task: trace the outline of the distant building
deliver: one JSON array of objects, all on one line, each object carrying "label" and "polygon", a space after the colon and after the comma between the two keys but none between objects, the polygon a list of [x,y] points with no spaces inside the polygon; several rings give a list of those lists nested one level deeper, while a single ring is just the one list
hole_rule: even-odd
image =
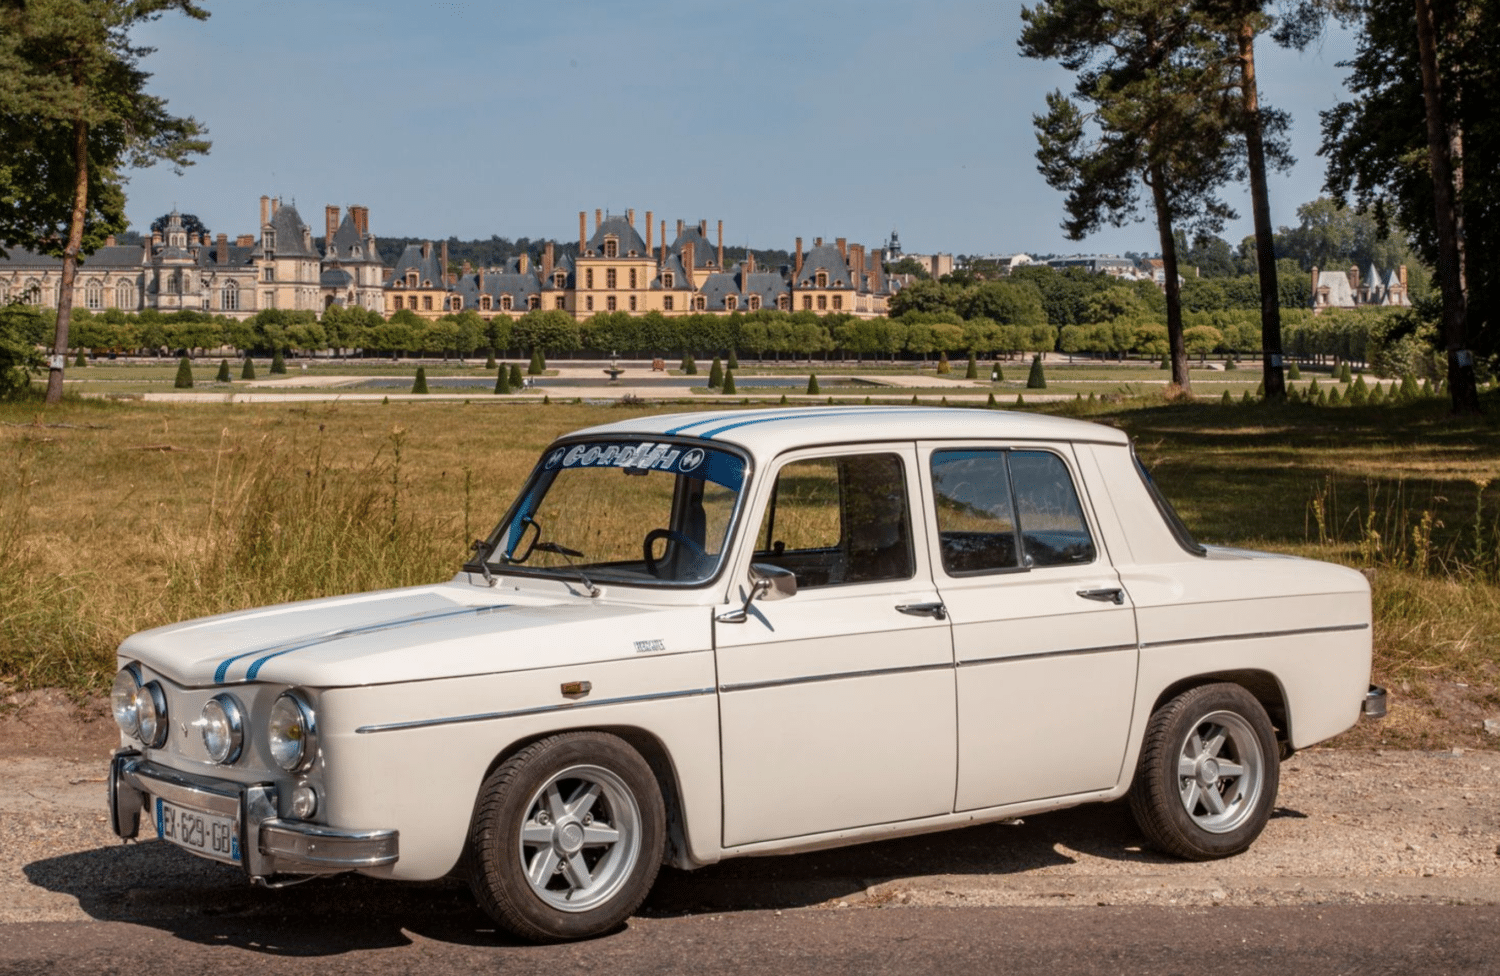
[{"label": "distant building", "polygon": [[1139,270],[1134,261],[1113,255],[1075,255],[1066,257],[1049,259],[1045,264],[1060,271],[1071,267],[1080,267],[1090,272],[1106,274],[1124,278],[1136,278]]},{"label": "distant building", "polygon": [[1389,307],[1411,307],[1407,284],[1407,269],[1405,265],[1382,276],[1373,264],[1368,264],[1363,276],[1357,267],[1352,266],[1346,271],[1320,271],[1316,266],[1311,269],[1312,307],[1315,313],[1330,308],[1353,308],[1366,306]]}]

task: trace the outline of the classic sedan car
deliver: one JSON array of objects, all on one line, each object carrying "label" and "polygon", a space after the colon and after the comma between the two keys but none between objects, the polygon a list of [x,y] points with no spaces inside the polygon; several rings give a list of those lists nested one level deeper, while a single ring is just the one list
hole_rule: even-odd
[{"label": "classic sedan car", "polygon": [[437,584],[237,612],[146,631],[123,642],[112,706],[123,736],[108,779],[113,827],[122,838],[151,834],[273,886],[339,871],[418,881],[466,871],[479,902],[504,928],[533,941],[588,937],[616,927],[641,905],[662,863],[690,869],[738,856],[795,852],[938,830],[1126,796],[1146,838],[1169,854],[1203,860],[1243,852],[1263,829],[1277,797],[1279,759],[1383,710],[1383,692],[1370,686],[1371,604],[1366,578],[1353,570],[1298,558],[1198,545],[1115,429],[1059,418],[981,410],[822,407],[643,417],[568,434],[545,451],[507,514],[454,579]]}]

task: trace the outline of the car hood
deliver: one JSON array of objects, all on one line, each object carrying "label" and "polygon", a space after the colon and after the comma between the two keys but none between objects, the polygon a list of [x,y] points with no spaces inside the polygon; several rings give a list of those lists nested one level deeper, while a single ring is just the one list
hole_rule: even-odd
[{"label": "car hood", "polygon": [[548,598],[450,583],[299,602],[198,619],[138,633],[121,644],[119,654],[185,686],[229,685],[254,681],[325,687],[354,686],[492,673],[628,657],[640,654],[707,649],[711,640],[709,611],[702,607],[642,607],[597,600]]}]

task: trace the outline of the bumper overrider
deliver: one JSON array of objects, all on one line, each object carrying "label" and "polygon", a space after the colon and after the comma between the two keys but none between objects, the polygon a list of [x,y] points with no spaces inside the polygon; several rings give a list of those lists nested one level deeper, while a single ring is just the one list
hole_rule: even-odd
[{"label": "bumper overrider", "polygon": [[349,830],[281,818],[278,814],[277,790],[274,784],[243,784],[185,773],[148,761],[135,749],[122,749],[113,756],[109,779],[109,804],[112,829],[122,839],[136,838],[143,812],[154,818],[152,799],[209,815],[232,818],[237,832],[234,856],[214,858],[238,864],[252,881],[272,886],[312,875],[339,873],[394,864],[399,856],[398,832],[393,829]]}]

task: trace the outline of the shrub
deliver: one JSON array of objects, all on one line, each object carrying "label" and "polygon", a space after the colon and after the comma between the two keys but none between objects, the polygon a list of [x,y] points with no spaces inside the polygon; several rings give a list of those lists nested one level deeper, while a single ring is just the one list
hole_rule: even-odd
[{"label": "shrub", "polygon": [[497,362],[495,357],[493,348],[489,349],[485,365],[485,369],[497,369]]},{"label": "shrub", "polygon": [[223,383],[231,383],[231,378],[230,369],[226,359],[222,359],[219,368],[216,378],[216,382]]},{"label": "shrub", "polygon": [[711,365],[708,381],[709,388],[716,389],[720,388],[723,383],[723,367],[719,357],[715,356]]},{"label": "shrub", "polygon": [[179,361],[178,368],[174,383],[174,388],[180,389],[193,388],[193,378],[191,364],[188,357],[184,356]]},{"label": "shrub", "polygon": [[1232,405],[1232,398],[1230,393],[1227,389],[1223,391],[1221,399],[1221,405],[1228,406]]},{"label": "shrub", "polygon": [[686,375],[693,376],[697,375],[697,369],[695,360],[691,353],[685,353],[681,360],[680,369]]},{"label": "shrub", "polygon": [[1287,371],[1286,378],[1290,380],[1297,380],[1301,378],[1300,369],[1297,361],[1295,359],[1291,361]]},{"label": "shrub", "polygon": [[87,363],[85,354],[82,348],[80,347],[77,353],[74,364],[75,367],[86,367]]},{"label": "shrub", "polygon": [[1015,406],[1024,406],[1024,399],[1022,394],[1018,393],[1015,402]]},{"label": "shrub", "polygon": [[737,392],[733,374],[733,368],[726,370],[722,392],[727,395],[735,394]]},{"label": "shrub", "polygon": [[282,351],[280,347],[276,347],[273,352],[273,357],[269,372],[274,375],[287,373],[287,369]]},{"label": "shrub", "polygon": [[539,349],[534,350],[527,370],[527,374],[533,376],[540,376],[544,375],[546,368],[545,358],[544,353]]},{"label": "shrub", "polygon": [[1225,370],[1237,370],[1239,367],[1237,356],[1232,354],[1225,360]]},{"label": "shrub", "polygon": [[245,358],[240,377],[243,380],[252,380],[256,379],[256,373],[253,361],[251,357],[247,355]]},{"label": "shrub", "polygon": [[991,392],[988,396],[986,407],[992,409],[997,406],[994,394]]},{"label": "shrub", "polygon": [[417,370],[413,387],[411,391],[414,394],[426,394],[430,391],[428,389],[424,366],[419,366]]},{"label": "shrub", "polygon": [[779,405],[787,405],[788,403],[787,395],[784,393],[780,396]]},{"label": "shrub", "polygon": [[935,371],[939,374],[947,374],[951,372],[951,366],[947,357],[946,351],[942,351]]},{"label": "shrub", "polygon": [[1027,389],[1046,389],[1047,385],[1041,355],[1037,353],[1033,359],[1026,385]]},{"label": "shrub", "polygon": [[977,361],[974,352],[969,352],[968,361],[964,379],[973,380],[977,379]]},{"label": "shrub", "polygon": [[727,368],[731,370],[740,368],[736,350],[732,347],[729,352],[727,363]]},{"label": "shrub", "polygon": [[524,380],[519,363],[512,363],[509,368],[508,380],[512,391],[524,388]]},{"label": "shrub", "polygon": [[1328,396],[1328,406],[1341,406],[1343,403],[1343,398],[1338,387],[1333,386]]},{"label": "shrub", "polygon": [[820,390],[817,378],[815,374],[810,374],[807,385],[806,392],[809,395],[816,395],[820,393]]},{"label": "shrub", "polygon": [[494,395],[509,395],[512,391],[509,379],[509,373],[506,367],[500,366],[497,370],[497,378],[494,390]]},{"label": "shrub", "polygon": [[1004,380],[1004,375],[1002,366],[999,360],[993,362],[992,375],[992,381],[996,382],[1000,382]]},{"label": "shrub", "polygon": [[1348,383],[1352,380],[1350,363],[1348,361],[1344,361],[1341,365],[1338,376],[1339,382]]}]

